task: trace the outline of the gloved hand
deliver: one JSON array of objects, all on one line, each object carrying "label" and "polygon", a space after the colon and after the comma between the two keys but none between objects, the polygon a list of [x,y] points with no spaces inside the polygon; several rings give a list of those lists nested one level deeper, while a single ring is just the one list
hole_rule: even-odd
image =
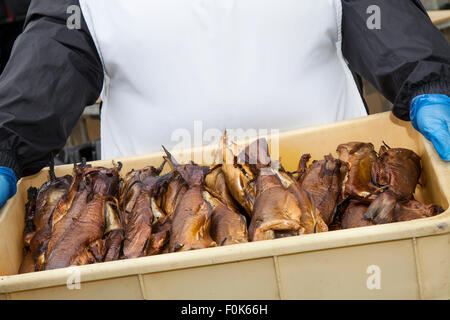
[{"label": "gloved hand", "polygon": [[450,97],[440,94],[423,94],[413,99],[410,111],[410,117],[413,127],[423,134],[426,138],[432,142],[436,150],[442,159],[446,161],[450,161],[450,134],[449,130],[450,124]]},{"label": "gloved hand", "polygon": [[8,199],[15,195],[17,188],[16,183],[17,185],[17,179],[14,173],[10,168],[4,167],[0,167],[0,208],[2,208]]}]

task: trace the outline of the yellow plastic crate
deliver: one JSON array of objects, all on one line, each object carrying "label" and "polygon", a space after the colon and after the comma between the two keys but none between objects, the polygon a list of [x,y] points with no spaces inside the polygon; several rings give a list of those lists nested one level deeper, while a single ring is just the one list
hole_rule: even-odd
[{"label": "yellow plastic crate", "polygon": [[[450,164],[440,160],[432,145],[413,129],[409,123],[398,120],[390,112],[333,124],[290,131],[280,134],[280,157],[285,168],[295,170],[302,153],[311,153],[313,159],[321,159],[325,154],[334,153],[338,144],[353,141],[372,142],[377,149],[384,140],[389,146],[410,148],[422,157],[422,186],[417,188],[416,197],[423,202],[440,204],[447,211],[435,217],[405,222],[336,231],[206,249],[88,265],[79,267],[80,289],[69,289],[67,283],[73,275],[72,269],[68,268],[17,275],[22,257],[22,235],[28,187],[41,185],[48,178],[48,169],[19,181],[17,194],[3,208],[0,219],[0,299],[335,299],[449,299],[450,241]],[[116,160],[123,162],[122,175],[134,168],[160,164],[162,153]],[[71,173],[73,165],[56,167],[56,175]],[[375,275],[379,276],[380,289],[369,284]],[[111,161],[97,161],[94,165],[111,166]],[[378,270],[377,274],[370,274],[371,270]]]}]

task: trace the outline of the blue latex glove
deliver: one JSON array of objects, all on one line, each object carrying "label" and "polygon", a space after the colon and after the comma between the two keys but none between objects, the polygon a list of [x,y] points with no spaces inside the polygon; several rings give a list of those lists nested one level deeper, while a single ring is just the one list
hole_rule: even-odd
[{"label": "blue latex glove", "polygon": [[440,94],[423,94],[413,99],[410,111],[410,117],[413,127],[423,134],[426,138],[432,142],[436,150],[442,159],[446,161],[450,161],[450,97]]},{"label": "blue latex glove", "polygon": [[16,194],[17,188],[16,183],[17,185],[17,179],[14,173],[10,168],[4,167],[0,167],[0,208],[2,208],[9,198],[10,198]]}]

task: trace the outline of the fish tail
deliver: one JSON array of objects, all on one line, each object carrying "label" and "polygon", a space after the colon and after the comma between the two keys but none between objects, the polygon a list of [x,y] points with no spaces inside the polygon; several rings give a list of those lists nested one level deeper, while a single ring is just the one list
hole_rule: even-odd
[{"label": "fish tail", "polygon": [[375,199],[370,205],[364,216],[365,220],[372,220],[376,224],[380,224],[389,223],[393,221],[394,217],[394,213],[395,207],[397,203],[397,199],[389,192],[384,192]]}]

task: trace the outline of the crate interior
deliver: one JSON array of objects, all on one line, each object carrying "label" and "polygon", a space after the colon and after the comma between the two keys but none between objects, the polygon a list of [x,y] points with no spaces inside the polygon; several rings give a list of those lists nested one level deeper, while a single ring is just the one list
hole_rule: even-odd
[{"label": "crate interior", "polygon": [[[409,123],[398,120],[389,113],[327,126],[310,128],[281,133],[279,146],[281,163],[288,170],[293,171],[297,170],[298,162],[302,154],[311,153],[312,159],[322,159],[324,155],[331,154],[336,155],[335,149],[339,144],[354,141],[369,142],[373,143],[377,151],[384,142],[392,147],[401,147],[410,149],[421,155],[423,169],[421,181],[422,187],[418,186],[415,195],[417,199],[426,203],[437,203],[447,210],[448,206],[448,198],[436,183],[438,174],[433,166],[429,156],[426,152],[422,140]],[[19,185],[17,195],[9,201],[0,219],[0,234],[2,238],[0,245],[0,275],[16,275],[22,259],[22,233],[24,226],[24,210],[27,199],[26,189],[31,186],[38,187],[48,179],[48,170],[44,169],[41,173],[22,179]],[[162,153],[119,160],[123,162],[122,176],[132,169],[138,169],[148,165],[159,166],[162,160]],[[56,175],[62,175],[71,173],[72,165],[55,167]],[[105,166],[113,166],[112,160],[97,161],[93,164]]]}]

